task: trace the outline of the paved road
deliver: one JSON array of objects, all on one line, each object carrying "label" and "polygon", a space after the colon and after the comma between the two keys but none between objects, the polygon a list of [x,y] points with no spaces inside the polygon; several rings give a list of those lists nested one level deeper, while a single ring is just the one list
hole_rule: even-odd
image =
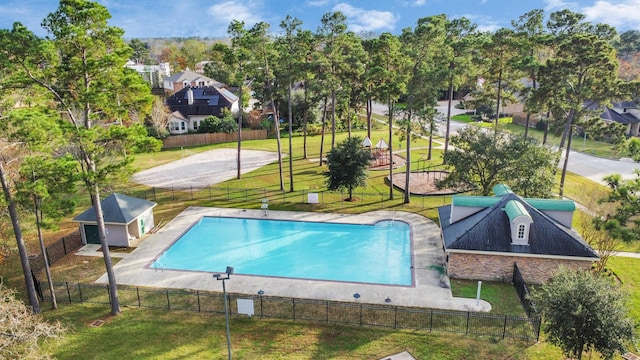
[{"label": "paved road", "polygon": [[[593,156],[578,152],[571,151],[567,168],[568,171],[604,184],[603,178],[608,175],[616,173],[621,174],[623,179],[630,179],[635,178],[635,170],[640,168],[639,164],[630,159],[614,160],[606,159]],[[464,127],[468,126],[468,124],[454,121],[451,121],[450,128],[451,136]],[[386,115],[387,109],[386,105],[380,104],[374,104],[374,113]],[[445,119],[447,110],[447,102],[439,102],[437,109]],[[464,113],[464,110],[456,109],[452,106],[452,115]],[[438,130],[440,136],[444,136],[444,121]],[[564,163],[564,155],[559,163],[559,167],[562,167]]]}]

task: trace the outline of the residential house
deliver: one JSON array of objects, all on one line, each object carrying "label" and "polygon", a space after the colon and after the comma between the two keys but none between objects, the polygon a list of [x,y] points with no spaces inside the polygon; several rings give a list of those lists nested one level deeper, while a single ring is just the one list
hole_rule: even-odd
[{"label": "residential house", "polygon": [[440,207],[438,211],[445,251],[447,259],[446,270],[450,277],[476,280],[511,281],[515,262],[517,264],[525,280],[530,283],[541,283],[549,279],[561,265],[575,269],[589,269],[594,261],[598,260],[598,255],[571,226],[576,203],[569,200],[535,199],[525,199],[515,194],[505,185],[498,185],[493,189],[495,196],[453,196],[451,205]]},{"label": "residential house", "polygon": [[611,107],[606,107],[602,114],[601,113],[600,118],[606,121],[614,121],[626,126],[627,128],[626,134],[629,136],[637,136],[640,132],[640,109],[636,103],[631,101],[626,101],[622,102],[616,103]]},{"label": "residential house", "polygon": [[[107,243],[111,246],[127,247],[131,246],[131,242],[137,239],[155,227],[153,209],[157,204],[153,202],[117,193],[113,193],[101,201],[104,223],[105,221]],[[92,206],[84,212],[73,219],[73,221],[79,223],[80,231],[82,238],[84,244],[100,244],[95,210]]]},{"label": "residential house", "polygon": [[207,87],[212,86],[220,88],[224,88],[228,87],[224,84],[208,77],[190,70],[185,70],[185,71],[177,73],[171,76],[164,78],[163,85],[165,92],[171,94],[175,93],[187,87]]},{"label": "residential house", "polygon": [[125,66],[134,70],[143,77],[144,80],[151,85],[152,89],[159,89],[163,87],[163,83],[165,78],[170,76],[170,70],[169,63],[160,63],[157,65],[152,65],[138,64],[132,61],[128,61]]},{"label": "residential house", "polygon": [[191,131],[197,131],[202,120],[209,116],[213,116],[222,117],[225,109],[229,110],[234,113],[237,113],[239,109],[239,98],[226,89],[213,86],[195,87],[187,86],[174,94],[167,98],[166,102],[171,112],[168,121],[170,134],[185,134]]}]

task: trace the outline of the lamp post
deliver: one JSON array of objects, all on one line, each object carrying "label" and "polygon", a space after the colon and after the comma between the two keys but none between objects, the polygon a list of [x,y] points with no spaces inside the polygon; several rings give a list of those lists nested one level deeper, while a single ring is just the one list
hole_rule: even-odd
[{"label": "lamp post", "polygon": [[225,316],[226,331],[228,354],[228,359],[232,360],[231,344],[230,340],[229,319],[228,302],[226,293],[225,280],[230,279],[230,275],[233,274],[234,268],[227,265],[225,273],[219,273],[212,276],[218,280],[222,280],[224,302]]}]

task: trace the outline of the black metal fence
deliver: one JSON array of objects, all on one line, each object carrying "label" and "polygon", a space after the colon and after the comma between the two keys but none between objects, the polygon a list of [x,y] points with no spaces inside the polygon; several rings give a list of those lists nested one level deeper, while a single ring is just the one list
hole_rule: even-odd
[{"label": "black metal fence", "polygon": [[512,282],[522,304],[529,319],[531,319],[531,323],[535,333],[539,334],[540,330],[541,320],[541,316],[538,312],[534,304],[531,299],[529,290],[527,285],[516,263],[514,262],[513,278]]},{"label": "black metal fence", "polygon": [[[76,250],[82,246],[82,239],[79,231],[76,231],[58,240],[46,247],[47,258],[50,265],[66,255]],[[34,273],[44,269],[44,258],[40,252],[29,259],[31,268]]]},{"label": "black metal fence", "polygon": [[152,188],[140,191],[121,189],[120,192],[133,196],[160,203],[182,201],[203,201],[213,205],[220,204],[226,207],[259,208],[263,200],[267,200],[270,205],[285,204],[296,204],[299,210],[311,211],[319,207],[334,206],[341,209],[353,207],[372,206],[379,208],[386,208],[394,206],[401,206],[409,208],[430,209],[445,205],[450,202],[451,195],[438,194],[430,195],[412,195],[412,200],[410,204],[403,204],[403,196],[399,193],[394,200],[390,200],[388,191],[378,193],[372,192],[354,191],[353,195],[358,201],[346,201],[348,193],[325,190],[314,190],[304,189],[291,192],[265,188],[235,188],[220,186],[210,186],[205,188],[188,187],[184,188],[175,187],[167,188]]},{"label": "black metal fence", "polygon": [[[254,316],[261,318],[271,318],[298,321],[304,321],[402,329],[422,330],[432,332],[445,332],[469,335],[488,336],[501,339],[512,338],[533,341],[538,341],[540,319],[534,316],[524,317],[470,312],[359,303],[253,295],[228,294],[230,302],[230,315],[239,316],[237,304],[239,299],[249,299],[253,304]],[[201,313],[224,313],[224,298],[220,293],[191,290],[146,288],[129,286],[118,286],[118,295],[121,306],[190,311]],[[72,283],[65,282],[53,285],[59,303],[88,303],[109,304],[109,290],[107,285]]]}]

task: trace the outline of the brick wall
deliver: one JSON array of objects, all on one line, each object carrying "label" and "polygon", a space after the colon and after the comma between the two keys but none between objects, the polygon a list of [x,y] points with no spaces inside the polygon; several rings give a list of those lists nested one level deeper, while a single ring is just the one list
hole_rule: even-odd
[{"label": "brick wall", "polygon": [[448,260],[448,275],[452,278],[492,281],[501,281],[510,282],[512,278],[514,261],[518,264],[523,277],[526,282],[532,284],[538,284],[547,281],[561,265],[574,269],[591,269],[592,261],[576,260],[533,258],[525,257],[488,255],[476,254],[450,253]]}]

